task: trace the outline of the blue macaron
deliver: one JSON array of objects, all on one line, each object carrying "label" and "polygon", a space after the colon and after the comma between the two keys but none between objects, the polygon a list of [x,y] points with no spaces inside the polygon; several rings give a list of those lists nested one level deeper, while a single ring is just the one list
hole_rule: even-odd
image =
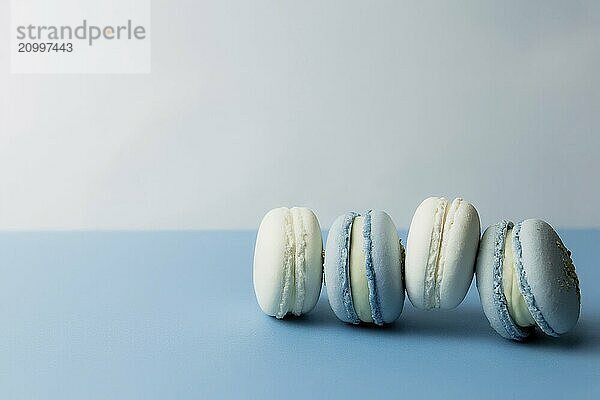
[{"label": "blue macaron", "polygon": [[402,312],[404,301],[403,267],[404,263],[404,250],[400,242],[396,228],[389,215],[384,212],[370,210],[362,214],[350,212],[337,218],[330,229],[325,250],[325,281],[329,302],[336,316],[344,322],[355,324],[365,322],[381,325],[395,321]]},{"label": "blue macaron", "polygon": [[554,229],[546,222],[536,219],[529,219],[515,224],[506,220],[491,226],[485,231],[479,245],[476,267],[476,282],[484,312],[493,329],[506,339],[523,340],[530,336],[537,328],[546,334],[552,336],[559,336],[571,330],[578,320],[580,309],[580,291],[578,278],[570,254]]}]

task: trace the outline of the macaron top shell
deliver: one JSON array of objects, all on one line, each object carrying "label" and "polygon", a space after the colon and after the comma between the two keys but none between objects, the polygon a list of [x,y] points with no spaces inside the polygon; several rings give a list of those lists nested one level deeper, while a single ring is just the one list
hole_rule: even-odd
[{"label": "macaron top shell", "polygon": [[553,336],[558,336],[571,330],[578,320],[580,311],[580,291],[578,278],[571,258],[571,254],[566,248],[558,235],[548,223],[538,219],[529,219],[516,224],[514,228],[514,245],[516,256],[516,270],[518,274],[520,289],[531,314],[539,328],[547,334]]},{"label": "macaron top shell", "polygon": [[464,298],[472,280],[480,233],[480,225],[478,213],[470,203],[458,198],[451,203],[443,197],[430,197],[422,202],[415,212],[410,226],[407,243],[405,280],[408,295],[414,306],[421,309],[433,309],[437,308],[450,309],[455,308]]},{"label": "macaron top shell", "polygon": [[278,318],[282,318],[289,313],[300,315],[308,312],[313,309],[317,302],[322,284],[322,239],[320,227],[317,218],[310,209],[297,207],[290,208],[282,207],[268,212],[263,219],[258,231],[255,249],[253,273],[253,280],[256,297],[260,307],[267,314]]},{"label": "macaron top shell", "polygon": [[[333,224],[328,235],[325,254],[325,281],[330,304],[337,317],[344,322],[357,324],[361,322],[357,309],[363,310],[365,307],[370,310],[371,315],[367,318],[363,317],[362,322],[372,322],[378,325],[395,321],[402,311],[404,300],[404,287],[402,279],[403,253],[396,229],[391,219],[386,213],[379,211],[368,211],[361,217],[354,211],[338,217]],[[362,289],[352,287],[352,282],[363,282],[365,277],[369,294],[363,298],[353,298],[353,294],[363,293]],[[361,252],[361,256],[353,259],[364,260],[364,265],[354,265],[350,268],[351,253]],[[353,223],[357,217],[361,218],[362,232],[352,229]],[[360,240],[352,240],[351,234],[362,234]],[[353,273],[365,274],[360,279],[352,278]],[[357,249],[356,243],[360,243]],[[350,245],[354,242],[355,246]]]}]

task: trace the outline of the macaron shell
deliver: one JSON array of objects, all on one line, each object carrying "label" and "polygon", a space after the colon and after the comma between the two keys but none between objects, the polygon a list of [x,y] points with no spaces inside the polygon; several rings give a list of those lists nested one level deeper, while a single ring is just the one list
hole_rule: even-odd
[{"label": "macaron shell", "polygon": [[322,259],[323,246],[322,235],[319,222],[315,214],[309,208],[299,208],[305,233],[306,248],[304,252],[305,258],[305,271],[304,269],[305,282],[304,286],[305,292],[305,296],[302,309],[302,314],[310,312],[316,306],[321,292],[323,275],[323,257]]},{"label": "macaron shell", "polygon": [[551,226],[542,220],[534,219],[528,219],[514,226],[514,237],[516,264],[516,270],[519,275],[519,287],[531,313],[537,324],[547,335],[558,336],[571,330],[578,320],[580,309],[580,293],[579,284],[575,270],[569,254],[558,235]]},{"label": "macaron shell", "polygon": [[286,234],[285,221],[286,215],[289,211],[286,207],[270,210],[261,221],[256,240],[254,257],[253,280],[256,297],[260,307],[266,315],[276,316],[279,309],[284,285],[286,241]]},{"label": "macaron shell", "polygon": [[502,221],[502,222],[488,227],[485,231],[481,239],[479,246],[476,263],[476,283],[480,299],[485,315],[491,326],[495,331],[506,339],[521,340],[529,336],[532,330],[518,327],[511,318],[507,306],[507,302],[502,289],[503,250],[505,241],[506,229],[513,226],[509,221]]},{"label": "macaron shell", "polygon": [[475,208],[469,203],[462,201],[457,210],[454,216],[452,225],[449,231],[445,235],[446,244],[445,253],[445,259],[443,267],[440,291],[440,308],[445,309],[452,309],[458,306],[463,300],[467,293],[473,278],[476,257],[479,244],[480,232],[480,222],[478,214]]},{"label": "macaron shell", "polygon": [[412,304],[416,307],[422,309],[426,309],[426,303],[424,299],[424,287],[425,271],[428,261],[430,244],[434,226],[434,221],[435,211],[438,205],[440,198],[436,197],[431,197],[424,200],[418,207],[413,216],[410,226],[407,240],[405,266],[405,281],[407,293]]},{"label": "macaron shell", "polygon": [[341,321],[356,324],[360,322],[353,305],[348,268],[349,262],[348,242],[353,219],[358,214],[354,213],[348,213],[338,217],[334,222],[331,227],[328,234],[325,249],[325,262],[324,267],[326,288],[330,305],[335,314]]},{"label": "macaron shell", "polygon": [[403,263],[401,246],[396,228],[390,217],[387,213],[380,211],[371,211],[371,220],[372,263],[375,274],[374,280],[376,285],[377,300],[379,304],[381,317],[384,323],[390,323],[396,320],[402,312],[404,303],[404,286],[402,278]]}]

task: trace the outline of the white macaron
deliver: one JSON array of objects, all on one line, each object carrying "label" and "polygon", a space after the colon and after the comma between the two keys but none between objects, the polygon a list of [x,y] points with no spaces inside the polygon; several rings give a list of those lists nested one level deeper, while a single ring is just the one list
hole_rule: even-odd
[{"label": "white macaron", "polygon": [[263,219],[259,228],[256,241],[253,272],[253,280],[256,297],[261,309],[268,315],[282,318],[290,313],[298,316],[312,310],[316,304],[319,297],[322,284],[323,268],[323,250],[322,237],[319,223],[314,213],[308,208],[295,207],[291,208],[281,207],[269,211]]},{"label": "white macaron", "polygon": [[408,296],[414,306],[421,309],[452,309],[459,305],[465,297],[474,275],[474,269],[480,235],[480,222],[478,214],[473,205],[459,198],[451,202],[442,197],[431,197],[424,200],[416,210],[411,223],[407,240],[405,270],[405,282]]}]

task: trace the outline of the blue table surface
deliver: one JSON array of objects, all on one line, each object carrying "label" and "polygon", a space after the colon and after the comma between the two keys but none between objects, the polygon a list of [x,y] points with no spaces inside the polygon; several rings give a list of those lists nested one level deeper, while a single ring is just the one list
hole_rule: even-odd
[{"label": "blue table surface", "polygon": [[474,283],[465,301],[455,310],[444,312],[425,312],[414,309],[408,300],[399,321],[385,328],[344,325],[333,316],[324,291],[315,310],[306,316],[282,321],[263,315],[255,301],[252,283],[252,262],[255,232],[201,231],[144,232],[40,232],[0,234],[0,399],[80,399],[251,398],[390,397],[501,398],[600,398],[600,291],[592,287],[600,274],[594,253],[600,242],[600,230],[569,230],[559,232],[573,253],[582,288],[582,314],[574,331],[558,339],[542,337],[525,344],[506,341],[492,331],[483,315]]}]

